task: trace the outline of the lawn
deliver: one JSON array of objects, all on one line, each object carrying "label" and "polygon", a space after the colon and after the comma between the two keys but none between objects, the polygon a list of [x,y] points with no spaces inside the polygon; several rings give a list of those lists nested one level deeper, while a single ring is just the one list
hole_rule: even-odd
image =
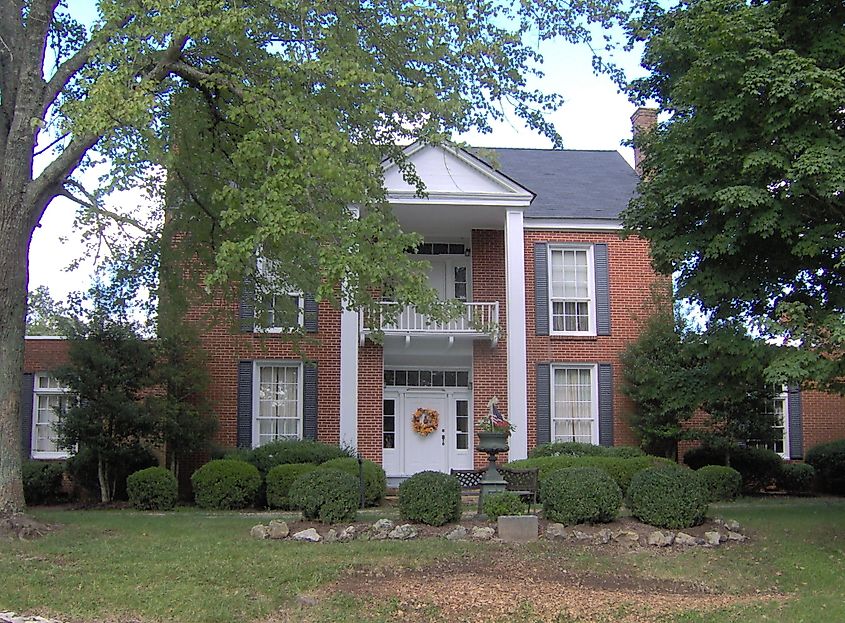
[{"label": "lawn", "polygon": [[35,511],[37,517],[63,527],[36,542],[0,542],[0,611],[11,610],[73,621],[173,621],[182,623],[228,621],[509,621],[570,623],[576,621],[844,621],[845,613],[845,500],[825,498],[747,499],[711,508],[711,514],[739,520],[752,536],[751,542],[712,549],[662,550],[651,548],[613,549],[567,542],[541,542],[523,547],[427,539],[405,542],[360,542],[316,545],[252,540],[248,529],[271,516],[182,510],[164,515],[124,511]]}]

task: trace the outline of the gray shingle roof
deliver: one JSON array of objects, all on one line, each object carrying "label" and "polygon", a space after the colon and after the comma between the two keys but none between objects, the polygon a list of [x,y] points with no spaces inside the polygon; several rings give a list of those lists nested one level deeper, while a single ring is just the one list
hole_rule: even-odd
[{"label": "gray shingle roof", "polygon": [[479,150],[473,150],[474,154],[517,183],[537,195],[524,216],[531,218],[579,218],[616,219],[632,197],[640,178],[617,151],[552,150],[507,148],[486,148]]}]

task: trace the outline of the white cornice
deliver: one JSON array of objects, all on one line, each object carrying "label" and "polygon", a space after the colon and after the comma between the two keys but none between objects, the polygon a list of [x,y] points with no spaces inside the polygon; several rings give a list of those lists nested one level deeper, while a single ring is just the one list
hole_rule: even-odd
[{"label": "white cornice", "polygon": [[616,219],[602,219],[534,218],[526,217],[524,220],[524,230],[531,230],[583,231],[619,231],[623,230],[623,226],[620,220]]}]

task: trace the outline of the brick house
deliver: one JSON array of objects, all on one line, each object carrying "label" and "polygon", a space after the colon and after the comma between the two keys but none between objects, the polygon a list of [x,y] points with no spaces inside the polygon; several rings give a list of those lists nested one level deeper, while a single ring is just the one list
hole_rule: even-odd
[{"label": "brick house", "polygon": [[[488,402],[494,397],[515,428],[510,440],[510,459],[524,458],[537,443],[568,440],[608,445],[637,444],[627,422],[630,405],[621,393],[620,351],[637,336],[646,317],[652,283],[662,278],[651,269],[647,242],[635,237],[622,238],[619,216],[635,190],[638,177],[617,151],[498,149],[474,153],[453,146],[408,146],[406,154],[427,186],[427,198],[417,197],[395,166],[385,163],[385,183],[394,213],[405,230],[418,232],[425,240],[416,253],[430,262],[429,281],[443,299],[459,299],[465,313],[449,323],[433,324],[412,308],[404,309],[394,323],[382,325],[384,341],[376,344],[358,311],[337,310],[306,295],[294,295],[300,313],[296,319],[310,338],[298,350],[282,334],[284,328],[255,331],[254,299],[249,293],[238,301],[215,300],[210,307],[189,310],[187,323],[221,312],[233,321],[209,326],[199,336],[208,356],[212,382],[208,397],[219,419],[218,443],[225,447],[253,447],[277,438],[312,438],[354,447],[365,457],[382,464],[392,482],[419,471],[459,469],[480,465],[483,458],[473,450],[475,424],[488,415]],[[24,452],[36,459],[61,456],[49,438],[50,409],[60,401],[61,390],[46,374],[51,359],[64,357],[60,341],[28,339],[23,394]],[[788,458],[801,458],[804,449],[825,440],[845,437],[844,401],[807,391],[783,397],[784,439],[778,450]],[[412,416],[419,408],[438,413],[437,429],[425,436],[413,431]],[[639,110],[633,118],[635,129],[649,112]]]}]

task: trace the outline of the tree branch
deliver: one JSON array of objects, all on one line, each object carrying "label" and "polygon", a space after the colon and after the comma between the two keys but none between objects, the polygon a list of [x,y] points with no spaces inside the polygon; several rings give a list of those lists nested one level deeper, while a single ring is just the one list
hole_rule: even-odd
[{"label": "tree branch", "polygon": [[[88,209],[99,215],[109,218],[119,223],[129,225],[147,234],[153,234],[154,231],[139,221],[128,216],[117,213],[102,206],[96,197],[89,192],[79,183],[74,180],[66,180],[57,193],[57,196],[63,196]],[[69,191],[67,186],[70,186],[82,193],[86,199],[80,198]]]},{"label": "tree branch", "polygon": [[244,94],[242,88],[230,82],[226,81],[225,83],[212,75],[182,61],[171,63],[170,70],[187,81],[192,84],[199,85],[215,84],[223,86],[229,89],[242,99]]}]

